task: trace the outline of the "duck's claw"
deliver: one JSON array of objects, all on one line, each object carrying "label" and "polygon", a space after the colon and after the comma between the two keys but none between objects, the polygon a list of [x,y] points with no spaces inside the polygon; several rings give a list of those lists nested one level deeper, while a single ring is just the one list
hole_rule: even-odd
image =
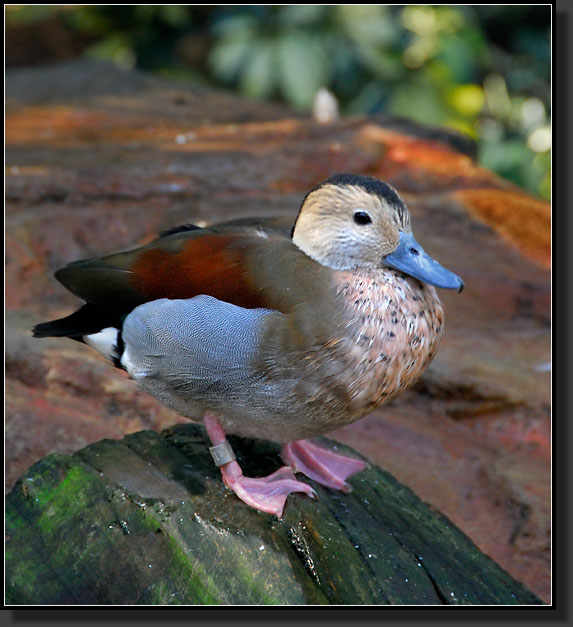
[{"label": "duck's claw", "polygon": [[344,481],[348,477],[367,468],[368,464],[361,460],[343,455],[316,445],[309,440],[299,440],[283,446],[281,454],[283,461],[291,466],[296,472],[300,472],[321,484],[334,489],[349,492],[352,488]]}]

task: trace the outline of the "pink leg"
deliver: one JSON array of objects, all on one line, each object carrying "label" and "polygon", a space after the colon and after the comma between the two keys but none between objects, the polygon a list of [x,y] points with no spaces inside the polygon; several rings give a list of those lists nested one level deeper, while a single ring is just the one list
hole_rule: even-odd
[{"label": "pink leg", "polygon": [[[244,476],[238,463],[234,460],[223,464],[220,468],[225,485],[233,491],[239,498],[252,507],[261,511],[273,514],[278,517],[282,515],[286,500],[289,494],[293,492],[302,492],[315,499],[316,494],[312,487],[304,483],[297,481],[291,468],[284,466],[267,477],[261,478],[248,478]],[[204,417],[204,424],[214,447],[226,442],[225,433],[218,420],[214,415],[206,413]]]},{"label": "pink leg", "polygon": [[346,478],[368,467],[367,463],[351,457],[345,456],[319,446],[308,440],[299,440],[283,446],[281,455],[284,461],[292,467],[297,472],[301,472],[310,478],[328,487],[347,492],[352,488],[345,482]]}]

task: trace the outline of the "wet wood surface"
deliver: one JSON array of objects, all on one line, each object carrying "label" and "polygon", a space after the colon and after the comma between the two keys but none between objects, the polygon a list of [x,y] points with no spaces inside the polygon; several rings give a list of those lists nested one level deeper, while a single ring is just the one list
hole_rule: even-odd
[{"label": "wet wood surface", "polygon": [[[54,454],[42,459],[20,479],[8,497],[6,582],[7,602],[16,604],[193,605],[307,605],[536,605],[542,602],[480,551],[445,518],[428,507],[390,475],[373,466],[351,479],[352,494],[344,494],[313,484],[319,500],[296,494],[290,496],[282,519],[251,509],[224,488],[208,452],[208,440],[203,428],[189,423],[163,432],[142,431],[119,440],[101,440],[69,456]],[[247,474],[272,472],[280,466],[278,445],[232,437],[232,443]]]}]

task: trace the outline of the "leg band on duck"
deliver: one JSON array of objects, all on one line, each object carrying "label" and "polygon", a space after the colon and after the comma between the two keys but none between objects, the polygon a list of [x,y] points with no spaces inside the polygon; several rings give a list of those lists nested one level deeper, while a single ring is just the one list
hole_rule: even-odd
[{"label": "leg band on duck", "polygon": [[214,461],[216,466],[221,466],[227,463],[236,459],[236,457],[231,446],[227,440],[215,446],[208,448]]}]

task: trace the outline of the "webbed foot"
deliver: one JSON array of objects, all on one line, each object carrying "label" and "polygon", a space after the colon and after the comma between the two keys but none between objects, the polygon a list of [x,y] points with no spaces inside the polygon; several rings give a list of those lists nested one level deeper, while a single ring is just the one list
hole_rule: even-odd
[{"label": "webbed foot", "polygon": [[264,512],[270,513],[278,517],[282,515],[288,495],[293,492],[302,492],[313,498],[317,495],[310,485],[297,481],[291,468],[284,466],[267,477],[259,478],[245,477],[237,461],[231,461],[221,467],[224,483],[244,502],[254,508]]},{"label": "webbed foot", "polygon": [[284,445],[281,452],[282,459],[297,472],[302,473],[321,484],[331,488],[347,492],[352,489],[345,481],[348,477],[367,468],[368,464],[361,460],[343,455],[324,448],[308,440],[300,440]]}]

